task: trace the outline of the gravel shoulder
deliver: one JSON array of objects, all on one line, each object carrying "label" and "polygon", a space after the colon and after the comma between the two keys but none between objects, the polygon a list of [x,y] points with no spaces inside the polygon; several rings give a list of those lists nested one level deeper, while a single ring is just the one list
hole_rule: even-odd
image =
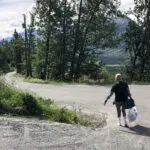
[{"label": "gravel shoulder", "polygon": [[87,113],[93,115],[100,116],[107,115],[107,125],[103,127],[86,127],[75,125],[71,125],[56,123],[51,123],[47,121],[42,121],[34,119],[29,119],[6,117],[0,117],[0,128],[1,126],[0,135],[0,149],[7,150],[11,150],[29,149],[36,150],[40,149],[44,150],[48,149],[53,150],[150,150],[150,106],[149,102],[150,94],[150,85],[129,85],[133,96],[135,98],[139,113],[139,119],[134,123],[130,124],[133,130],[118,126],[118,121],[116,117],[116,113],[115,106],[112,105],[113,98],[109,101],[106,107],[103,106],[103,102],[106,96],[109,94],[110,86],[99,86],[77,85],[48,85],[28,83],[23,82],[22,78],[13,79],[13,73],[8,73],[5,77],[8,82],[12,82],[13,86],[20,89],[25,90],[37,95],[54,99],[57,104],[61,106],[65,106],[80,110]]}]

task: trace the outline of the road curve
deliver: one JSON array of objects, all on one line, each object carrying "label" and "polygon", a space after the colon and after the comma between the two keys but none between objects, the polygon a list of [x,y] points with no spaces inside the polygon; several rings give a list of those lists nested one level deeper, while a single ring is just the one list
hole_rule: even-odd
[{"label": "road curve", "polygon": [[2,117],[0,119],[0,124],[1,128],[0,133],[0,149],[15,149],[22,150],[28,149],[39,150],[37,149],[64,150],[150,150],[150,106],[149,102],[150,96],[150,85],[130,85],[130,87],[132,94],[135,99],[137,107],[139,112],[139,118],[135,123],[129,124],[133,130],[118,126],[118,121],[116,117],[116,112],[115,108],[112,104],[113,98],[109,101],[106,107],[103,106],[103,102],[110,90],[110,86],[100,86],[78,85],[45,85],[41,84],[25,83],[21,78],[13,79],[13,73],[6,74],[6,80],[13,83],[14,86],[20,89],[25,90],[43,97],[50,98],[54,99],[57,104],[61,106],[65,106],[75,108],[85,112],[90,113],[97,115],[106,114],[108,115],[107,124],[104,128],[96,128],[76,126],[56,123],[52,123],[40,121],[37,120],[8,118]]}]

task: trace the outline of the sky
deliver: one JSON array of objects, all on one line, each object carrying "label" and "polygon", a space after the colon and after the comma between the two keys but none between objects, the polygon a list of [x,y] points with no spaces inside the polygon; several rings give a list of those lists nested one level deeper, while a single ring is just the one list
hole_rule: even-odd
[{"label": "sky", "polygon": [[[28,17],[29,12],[34,5],[34,0],[0,0],[0,39],[4,38],[9,37],[13,34],[15,28],[18,32],[22,32],[23,31],[22,26],[23,19],[22,14],[26,14]],[[125,11],[129,9],[130,7],[133,8],[133,1],[135,0],[120,0],[121,2],[120,10]]]}]

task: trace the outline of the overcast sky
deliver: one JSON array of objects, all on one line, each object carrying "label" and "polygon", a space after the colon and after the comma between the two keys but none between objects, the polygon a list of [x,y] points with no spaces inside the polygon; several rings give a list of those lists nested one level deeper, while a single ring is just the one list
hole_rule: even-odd
[{"label": "overcast sky", "polygon": [[[22,14],[28,14],[29,10],[30,11],[34,4],[33,1],[35,0],[0,0],[0,39],[11,36],[15,28],[19,32],[23,31],[22,30],[22,26],[21,26],[23,19]],[[133,7],[133,0],[121,0],[121,5],[120,9],[123,10],[127,10],[131,7]]]}]

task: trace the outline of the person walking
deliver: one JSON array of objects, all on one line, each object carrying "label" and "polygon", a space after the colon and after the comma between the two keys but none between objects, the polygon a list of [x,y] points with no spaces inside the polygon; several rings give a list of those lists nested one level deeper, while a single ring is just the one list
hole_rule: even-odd
[{"label": "person walking", "polygon": [[119,74],[118,72],[115,76],[115,84],[112,86],[110,94],[106,99],[104,102],[104,104],[105,106],[107,102],[115,92],[115,101],[112,103],[116,105],[117,113],[119,121],[119,125],[121,126],[121,110],[124,118],[125,126],[125,127],[129,127],[127,123],[126,114],[125,108],[125,104],[128,99],[129,96],[132,99],[128,84],[126,82],[122,81],[121,76],[120,72]]}]

